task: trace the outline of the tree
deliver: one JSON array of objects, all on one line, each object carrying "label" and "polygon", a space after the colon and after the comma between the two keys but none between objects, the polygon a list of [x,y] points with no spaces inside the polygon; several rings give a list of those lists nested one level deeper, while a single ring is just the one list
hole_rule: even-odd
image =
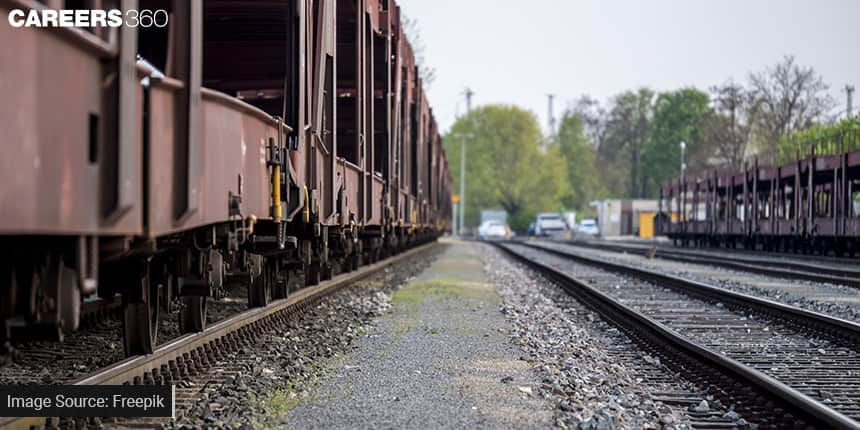
[{"label": "tree", "polygon": [[589,140],[581,114],[568,111],[563,115],[557,138],[560,154],[564,157],[566,165],[568,188],[567,192],[561,201],[566,208],[575,209],[580,213],[589,209],[588,203],[592,200],[604,196],[604,187],[597,169],[596,160],[596,150]]},{"label": "tree", "polygon": [[860,115],[844,119],[838,123],[826,125],[816,124],[804,130],[793,133],[789,138],[782,139],[778,147],[777,162],[783,164],[795,161],[798,155],[802,158],[808,156],[813,147],[816,155],[830,155],[845,152],[860,150]]},{"label": "tree", "polygon": [[435,80],[436,76],[436,69],[428,64],[425,54],[426,47],[421,36],[418,21],[410,18],[404,14],[401,13],[403,29],[407,39],[410,43],[425,90],[429,88]]},{"label": "tree", "polygon": [[577,99],[569,108],[567,112],[577,114],[585,130],[591,137],[591,143],[596,148],[600,148],[604,141],[606,136],[608,116],[605,108],[601,105],[599,101],[586,94]]},{"label": "tree", "polygon": [[602,173],[607,175],[606,179],[611,192],[616,195],[623,195],[627,197],[640,197],[645,194],[643,185],[641,163],[642,154],[647,142],[649,126],[651,118],[654,93],[650,89],[642,88],[637,91],[627,91],[613,98],[607,119],[605,139],[598,149],[598,158]]},{"label": "tree", "polygon": [[787,138],[794,132],[806,129],[821,119],[834,105],[834,101],[827,92],[829,87],[812,67],[805,67],[796,63],[794,56],[785,56],[782,61],[762,72],[750,74],[749,80],[760,108],[758,119],[758,125],[767,145],[769,158],[774,159],[777,153],[777,146],[781,139]]},{"label": "tree", "polygon": [[742,165],[758,115],[759,105],[754,93],[734,81],[730,80],[725,83],[711,87],[712,101],[712,110],[705,115],[700,121],[704,142],[708,146],[714,148],[714,155],[722,162],[736,168]]},{"label": "tree", "polygon": [[661,93],[657,98],[653,108],[653,117],[650,123],[648,139],[645,141],[642,153],[641,197],[656,197],[661,183],[678,175],[680,170],[680,142],[686,142],[687,148],[685,163],[694,171],[704,168],[713,152],[712,148],[704,144],[700,121],[709,111],[709,96],[696,88],[685,88],[679,90]]},{"label": "tree", "polygon": [[538,149],[542,140],[541,129],[534,114],[514,106],[490,105],[473,109],[469,114],[458,119],[444,140],[445,149],[454,179],[459,177],[460,136],[466,136],[466,200],[465,225],[473,227],[479,223],[481,209],[502,208],[508,212],[510,226],[516,230],[524,230],[537,212],[557,210],[561,207],[561,197],[565,194],[567,185],[564,158],[559,154],[557,144],[547,149],[546,154]]}]

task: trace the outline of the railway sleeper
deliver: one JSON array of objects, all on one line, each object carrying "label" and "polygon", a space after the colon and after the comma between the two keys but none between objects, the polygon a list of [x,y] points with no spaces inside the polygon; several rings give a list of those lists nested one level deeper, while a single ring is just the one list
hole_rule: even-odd
[{"label": "railway sleeper", "polygon": [[824,424],[823,428],[831,427],[833,416],[816,416],[817,412],[800,410],[787,398],[782,398],[785,394],[757,374],[750,374],[742,367],[736,366],[717,353],[704,348],[663,328],[663,326],[621,304],[583,282],[560,272],[546,264],[532,260],[505,246],[500,246],[503,250],[520,262],[533,269],[606,318],[643,348],[696,385],[700,389],[707,391],[724,404],[730,405],[745,418],[758,424],[760,428],[803,428]]}]

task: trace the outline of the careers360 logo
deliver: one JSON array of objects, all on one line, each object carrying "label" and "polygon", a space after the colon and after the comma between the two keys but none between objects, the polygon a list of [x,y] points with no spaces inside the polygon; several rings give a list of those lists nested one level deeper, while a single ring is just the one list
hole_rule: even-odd
[{"label": "careers360 logo", "polygon": [[132,9],[124,11],[117,9],[106,10],[70,9],[33,9],[26,11],[19,9],[14,9],[9,12],[8,17],[9,24],[14,27],[61,27],[82,28],[105,27],[115,28],[123,26],[132,27],[155,27],[162,28],[167,26],[169,17],[168,11],[162,9],[154,10],[144,9],[140,10]]}]

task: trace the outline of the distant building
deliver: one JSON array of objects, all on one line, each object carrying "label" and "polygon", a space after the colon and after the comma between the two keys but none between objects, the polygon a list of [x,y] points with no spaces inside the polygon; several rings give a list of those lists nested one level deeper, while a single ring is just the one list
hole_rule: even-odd
[{"label": "distant building", "polygon": [[594,201],[589,204],[596,209],[598,226],[602,237],[635,236],[649,238],[654,236],[654,217],[657,213],[659,208],[658,200],[636,199],[609,199],[611,200]]}]

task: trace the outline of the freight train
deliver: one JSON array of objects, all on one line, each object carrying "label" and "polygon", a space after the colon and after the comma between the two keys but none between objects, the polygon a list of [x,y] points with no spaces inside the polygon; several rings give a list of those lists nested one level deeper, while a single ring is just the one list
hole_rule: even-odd
[{"label": "freight train", "polygon": [[[334,265],[349,270],[435,238],[450,229],[450,177],[437,126],[425,93],[414,53],[404,33],[400,10],[393,0],[46,0],[0,0],[0,154],[0,344],[7,348],[18,332],[43,333],[60,338],[78,328],[83,301],[122,300],[125,351],[129,354],[150,353],[155,346],[160,313],[177,307],[182,333],[204,330],[208,300],[226,295],[234,285],[246,285],[249,307],[260,307],[287,295],[290,277],[311,286],[331,277]],[[6,25],[11,12],[92,8],[148,13],[155,21],[87,28]]]},{"label": "freight train", "polygon": [[757,159],[747,162],[742,170],[718,169],[661,184],[659,225],[661,232],[680,245],[709,246],[771,251],[814,253],[855,256],[860,245],[860,134],[856,130],[841,133],[820,141],[804,143],[792,162],[774,165],[760,165]]}]

